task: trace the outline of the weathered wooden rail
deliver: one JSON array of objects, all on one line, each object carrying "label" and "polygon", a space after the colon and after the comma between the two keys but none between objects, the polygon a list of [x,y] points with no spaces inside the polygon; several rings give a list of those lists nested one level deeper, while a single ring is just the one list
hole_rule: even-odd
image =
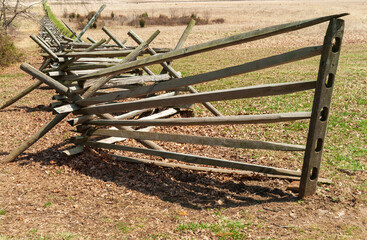
[{"label": "weathered wooden rail", "polygon": [[[193,46],[182,48],[195,22],[190,23],[174,49],[156,48],[149,47],[160,31],[155,32],[146,42],[131,30],[128,34],[138,46],[125,46],[126,41],[121,41],[106,28],[102,28],[111,43],[103,39],[99,41],[89,38],[90,43],[82,42],[82,36],[104,8],[103,5],[79,35],[66,24],[73,34],[69,36],[63,35],[44,24],[40,36],[30,36],[43,50],[44,63],[38,70],[25,62],[20,68],[39,81],[5,103],[2,108],[7,107],[43,83],[56,90],[60,94],[53,97],[57,102],[52,103],[56,117],[5,158],[3,162],[12,161],[72,112],[75,116],[68,121],[81,135],[67,140],[77,146],[63,153],[70,155],[82,152],[85,146],[89,147],[119,150],[177,160],[182,162],[256,172],[274,176],[301,179],[299,197],[302,198],[315,192],[320,173],[320,166],[332,94],[343,35],[344,23],[340,18],[347,14],[333,15],[269,27]],[[200,53],[257,40],[323,23],[329,22],[323,45],[311,46],[231,67],[192,76],[183,76],[173,68],[172,61],[178,59]],[[306,146],[273,142],[154,132],[149,131],[157,126],[259,124],[310,119]],[[292,170],[189,154],[173,152],[158,145],[155,141],[217,146],[232,148],[259,149],[278,151],[304,151],[304,160],[301,172]],[[195,90],[192,85],[256,71],[321,55],[317,80],[280,83],[219,90],[200,93]],[[292,112],[255,115],[224,116],[208,102],[288,94],[315,89],[312,109],[308,112]],[[194,103],[202,103],[215,117],[169,118]],[[232,170],[169,163],[112,155],[117,159],[130,162],[153,163],[163,166],[177,167],[224,172]],[[146,148],[125,145],[121,143],[127,139],[134,139],[143,144]],[[148,67],[157,63],[162,66],[161,74],[154,74]],[[155,113],[147,117],[140,117],[142,113],[149,111]]]}]

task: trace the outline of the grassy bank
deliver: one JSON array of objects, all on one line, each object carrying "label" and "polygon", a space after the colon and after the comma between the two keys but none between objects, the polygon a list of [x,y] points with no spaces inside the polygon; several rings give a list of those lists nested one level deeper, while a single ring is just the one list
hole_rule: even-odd
[{"label": "grassy bank", "polygon": [[59,30],[61,32],[65,35],[70,36],[72,34],[70,30],[65,27],[64,25],[56,16],[52,11],[50,7],[47,5],[47,1],[46,0],[43,4],[44,8],[45,11],[50,20],[52,21]]}]

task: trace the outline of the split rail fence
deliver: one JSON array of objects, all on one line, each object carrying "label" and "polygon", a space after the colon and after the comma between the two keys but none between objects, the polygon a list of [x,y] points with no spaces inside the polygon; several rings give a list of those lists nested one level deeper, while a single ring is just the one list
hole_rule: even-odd
[{"label": "split rail fence", "polygon": [[[299,194],[300,199],[315,192],[320,172],[320,166],[331,100],[344,29],[344,21],[339,18],[347,14],[334,15],[268,27],[188,47],[182,48],[194,24],[191,21],[174,49],[149,47],[160,31],[157,31],[145,41],[132,31],[127,34],[138,44],[132,47],[120,40],[104,26],[103,30],[110,40],[103,39],[98,41],[88,37],[89,42],[84,42],[82,36],[104,8],[103,5],[82,31],[78,34],[65,23],[73,35],[67,36],[57,31],[47,17],[43,21],[40,36],[30,36],[42,49],[44,61],[39,70],[24,62],[20,68],[38,81],[5,103],[1,108],[9,106],[44,83],[59,93],[52,98],[58,101],[52,103],[56,117],[5,158],[3,162],[12,161],[72,112],[75,116],[68,121],[81,135],[68,140],[75,144],[74,148],[64,151],[66,155],[81,153],[86,146],[94,148],[115,149],[176,160],[188,163],[216,166],[212,168],[163,162],[113,155],[117,159],[130,162],[153,163],[163,166],[227,172],[231,169],[250,171],[269,175],[284,176],[301,179]],[[191,76],[184,76],[173,68],[173,60],[226,47],[258,40],[316,25],[329,21],[323,44],[319,46],[310,46],[235,66]],[[149,131],[158,126],[222,125],[271,123],[302,120],[309,119],[309,127],[306,145],[289,144],[273,142],[153,132]],[[226,147],[231,148],[258,149],[276,151],[299,151],[304,152],[302,171],[298,171],[189,154],[173,152],[160,146],[155,141],[172,142]],[[321,55],[317,79],[312,81],[300,81],[234,88],[198,93],[193,85],[256,71],[313,57]],[[314,89],[313,105],[309,112],[293,112],[253,115],[224,116],[209,102],[287,94]],[[214,116],[207,117],[169,118],[195,103],[203,104]],[[123,145],[124,139],[134,139],[143,144],[146,148]],[[160,74],[155,74],[149,69],[149,65],[159,65],[163,68]],[[143,113],[154,109],[154,114],[147,117],[139,117]]]}]

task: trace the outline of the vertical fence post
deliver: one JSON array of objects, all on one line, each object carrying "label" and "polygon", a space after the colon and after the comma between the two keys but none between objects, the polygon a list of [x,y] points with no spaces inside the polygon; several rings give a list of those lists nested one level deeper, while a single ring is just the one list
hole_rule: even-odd
[{"label": "vertical fence post", "polygon": [[299,193],[299,198],[301,198],[314,194],[316,190],[320,169],[320,165],[322,157],[323,147],[327,128],[327,124],[333,88],[340,52],[344,28],[344,20],[334,18],[330,20],[327,32],[324,40],[323,49],[320,62],[318,75],[309,129],[302,171]]}]

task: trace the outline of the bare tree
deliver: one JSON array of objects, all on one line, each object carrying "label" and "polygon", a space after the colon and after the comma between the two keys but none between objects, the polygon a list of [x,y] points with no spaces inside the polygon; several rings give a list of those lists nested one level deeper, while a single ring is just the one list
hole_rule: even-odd
[{"label": "bare tree", "polygon": [[6,34],[8,29],[9,28],[15,19],[20,16],[30,17],[30,15],[29,11],[31,7],[35,5],[41,3],[39,2],[34,2],[28,5],[24,4],[21,0],[12,1],[6,0],[0,0],[0,25],[3,30],[4,30]]}]

